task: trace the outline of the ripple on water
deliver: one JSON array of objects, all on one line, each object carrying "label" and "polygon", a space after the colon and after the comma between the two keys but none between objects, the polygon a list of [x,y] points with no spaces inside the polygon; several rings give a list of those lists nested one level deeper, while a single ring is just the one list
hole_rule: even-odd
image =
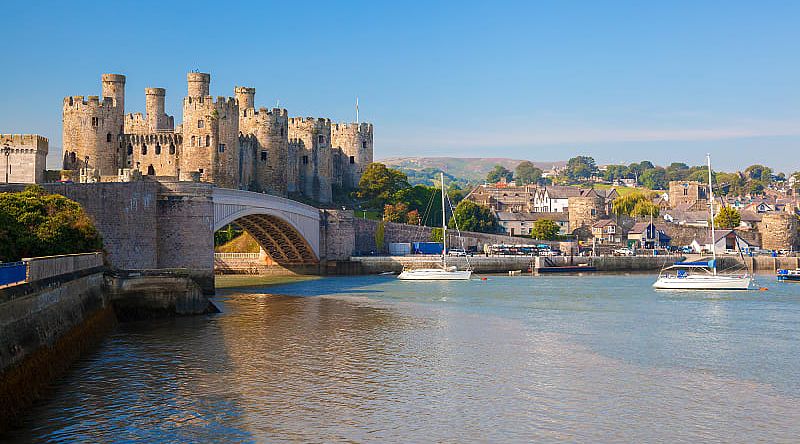
[{"label": "ripple on water", "polygon": [[[774,385],[743,376],[717,361],[727,356],[749,370],[747,355],[729,343],[740,341],[740,329],[753,329],[751,346],[759,348],[759,336],[797,341],[797,318],[763,302],[761,315],[752,315],[753,303],[741,297],[710,303],[702,298],[684,299],[650,293],[641,277],[626,277],[615,290],[607,280],[574,281],[561,278],[533,280],[495,278],[490,285],[408,287],[373,278],[328,279],[285,288],[286,292],[313,293],[315,297],[272,296],[254,292],[226,295],[224,315],[124,325],[62,381],[50,401],[40,406],[13,439],[51,441],[253,441],[528,442],[532,441],[705,442],[753,441],[792,442],[800,435],[800,401]],[[796,354],[789,353],[781,360],[765,353],[766,372],[796,370]],[[701,351],[714,344],[721,344],[729,349]],[[564,289],[564,283],[591,283]],[[779,304],[798,304],[789,297]]]}]

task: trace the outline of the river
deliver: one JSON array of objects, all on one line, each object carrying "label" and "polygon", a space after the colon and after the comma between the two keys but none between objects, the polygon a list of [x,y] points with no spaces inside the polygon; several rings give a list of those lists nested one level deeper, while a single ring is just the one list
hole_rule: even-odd
[{"label": "river", "polygon": [[226,290],[217,299],[223,314],[121,324],[95,352],[85,357],[55,385],[50,398],[35,407],[22,427],[8,438],[17,441],[276,442],[314,442],[797,442],[800,428],[800,284],[783,284],[762,278],[769,291],[727,292],[656,292],[650,288],[654,275],[596,275],[582,276],[491,276],[485,281],[423,283],[377,276],[337,277],[273,287]]}]

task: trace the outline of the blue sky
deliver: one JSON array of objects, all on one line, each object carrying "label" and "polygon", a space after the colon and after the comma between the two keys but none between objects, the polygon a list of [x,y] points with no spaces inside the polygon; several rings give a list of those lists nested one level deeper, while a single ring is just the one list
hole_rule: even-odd
[{"label": "blue sky", "polygon": [[800,170],[800,56],[800,2],[679,1],[659,2],[628,1],[448,2],[259,2],[234,4],[198,1],[186,2],[17,2],[3,5],[0,132],[40,132],[57,148],[61,145],[61,99],[67,95],[100,95],[100,75],[108,71],[128,76],[126,103],[127,112],[144,111],[144,87],[167,87],[167,110],[179,120],[187,70],[196,69],[212,73],[212,95],[232,95],[234,85],[255,86],[258,106],[273,106],[277,101],[293,115],[328,116],[335,120],[355,120],[354,97],[360,97],[362,119],[375,122],[375,157],[414,156],[514,157],[535,160],[562,160],[578,154],[593,155],[599,163],[651,160],[658,164],[680,161],[699,165],[710,151],[718,169],[734,169],[760,162],[787,172]]}]

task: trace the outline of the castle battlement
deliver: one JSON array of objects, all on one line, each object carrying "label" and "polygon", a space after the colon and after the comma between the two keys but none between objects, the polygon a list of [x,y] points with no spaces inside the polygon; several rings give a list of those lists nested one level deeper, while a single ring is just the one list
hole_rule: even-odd
[{"label": "castle battlement", "polygon": [[89,166],[106,175],[113,174],[120,168],[140,167],[145,175],[177,177],[181,180],[202,180],[222,187],[245,188],[284,196],[297,191],[322,202],[330,202],[332,186],[344,184],[352,188],[372,159],[373,141],[371,123],[333,122],[326,117],[291,116],[285,108],[256,107],[255,102],[256,87],[234,86],[234,97],[210,95],[211,74],[191,72],[186,75],[187,91],[182,103],[183,121],[176,125],[173,117],[165,113],[166,88],[145,87],[145,112],[124,112],[126,76],[118,74],[102,74],[102,96],[74,96],[64,98],[63,111],[64,168],[72,170]]},{"label": "castle battlement", "polygon": [[63,99],[63,108],[73,108],[78,109],[83,107],[90,108],[96,108],[100,107],[107,108],[117,108],[114,103],[114,99],[110,97],[104,97],[101,102],[99,96],[68,96]]},{"label": "castle battlement", "polygon": [[347,123],[337,122],[339,123],[332,123],[331,126],[332,131],[349,131],[367,133],[371,133],[373,130],[373,124],[369,123],[357,123],[353,122]]},{"label": "castle battlement", "polygon": [[8,141],[15,145],[28,145],[39,146],[43,144],[47,145],[49,142],[48,138],[39,135],[33,134],[8,134],[0,133],[0,145]]},{"label": "castle battlement", "polygon": [[315,117],[290,117],[289,120],[290,125],[295,125],[304,124],[315,123],[319,125],[330,125],[331,121],[329,118]]}]

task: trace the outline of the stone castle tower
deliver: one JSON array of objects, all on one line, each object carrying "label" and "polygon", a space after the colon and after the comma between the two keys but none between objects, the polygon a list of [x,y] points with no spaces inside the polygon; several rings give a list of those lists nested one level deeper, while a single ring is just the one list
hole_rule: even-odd
[{"label": "stone castle tower", "polygon": [[65,98],[63,102],[63,137],[64,169],[76,170],[86,168],[94,170],[100,175],[114,175],[122,162],[120,143],[123,135],[124,117],[125,75],[105,74],[102,77],[102,100],[97,96],[74,96]]},{"label": "stone castle tower", "polygon": [[323,203],[331,201],[333,185],[351,188],[357,185],[364,170],[373,158],[373,124],[333,124],[326,118],[290,118],[286,109],[255,108],[255,87],[235,87],[233,97],[211,97],[210,92],[211,75],[191,71],[187,76],[187,94],[183,101],[183,122],[179,126],[165,111],[166,89],[155,87],[145,88],[146,112],[125,114],[125,75],[107,74],[102,75],[103,98],[77,96],[65,98],[63,107],[64,169],[73,170],[87,168],[111,181],[126,168],[140,171],[145,175],[174,180],[196,180],[214,183],[218,186],[270,193],[281,196],[296,192]]},{"label": "stone castle tower", "polygon": [[582,190],[581,196],[568,197],[569,229],[572,233],[580,234],[591,233],[590,228],[592,224],[606,215],[606,208],[605,199],[592,190]]},{"label": "stone castle tower", "polygon": [[796,250],[799,242],[798,237],[798,220],[796,216],[791,213],[776,212],[764,214],[762,220],[758,226],[758,230],[761,235],[761,247],[768,250]]}]

